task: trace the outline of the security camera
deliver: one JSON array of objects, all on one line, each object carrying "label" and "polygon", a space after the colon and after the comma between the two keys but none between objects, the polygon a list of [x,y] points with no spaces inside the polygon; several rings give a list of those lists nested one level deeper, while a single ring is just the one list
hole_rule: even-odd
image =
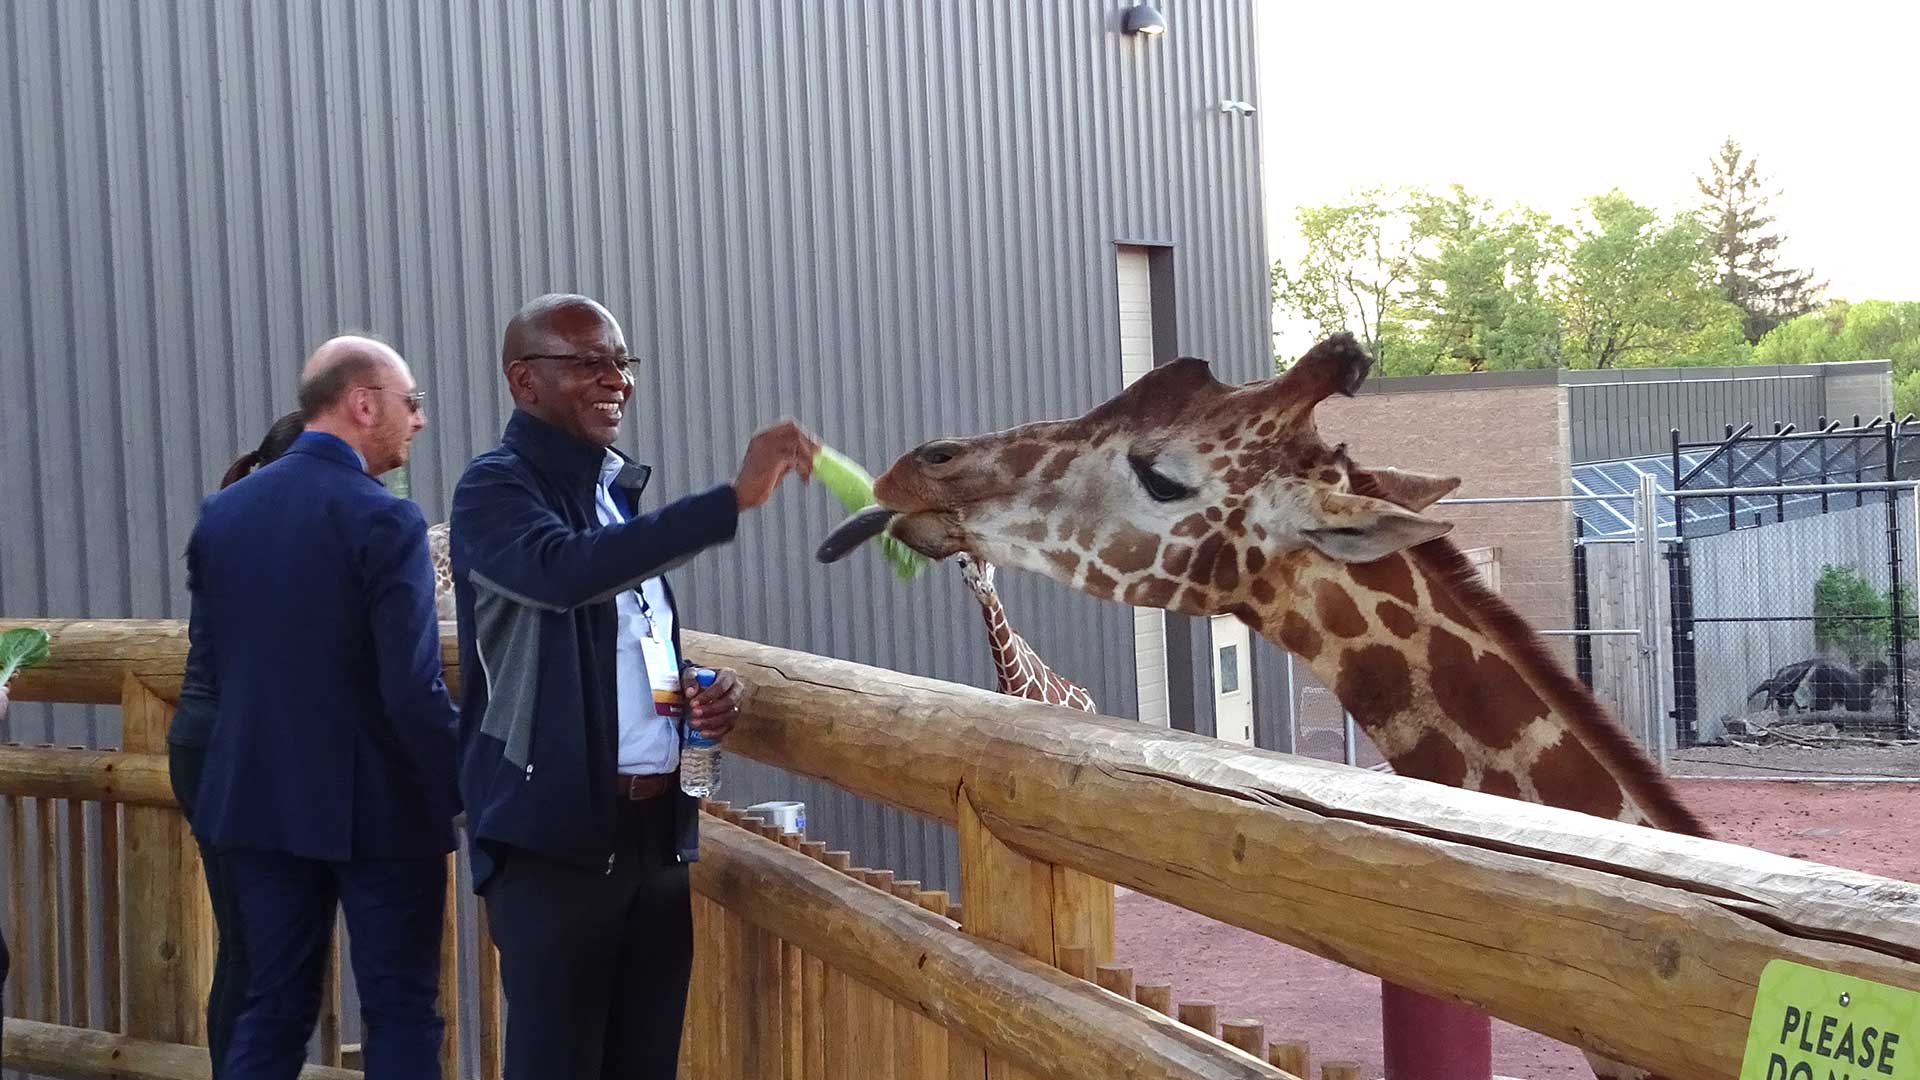
[{"label": "security camera", "polygon": [[1220,104],[1220,111],[1224,113],[1237,113],[1241,115],[1252,115],[1255,111],[1255,107],[1250,103],[1228,99],[1223,99]]}]

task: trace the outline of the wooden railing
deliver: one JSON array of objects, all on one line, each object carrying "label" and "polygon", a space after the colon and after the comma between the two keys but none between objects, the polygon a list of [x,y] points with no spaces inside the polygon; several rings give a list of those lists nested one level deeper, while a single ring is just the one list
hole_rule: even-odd
[{"label": "wooden railing", "polygon": [[[925,892],[794,834],[774,836],[720,803],[703,820],[703,857],[693,870],[697,954],[682,1075],[690,1078],[894,1076],[907,1078],[977,1076],[1284,1078],[1288,1075],[1246,1052],[1091,982],[1091,971],[1063,971],[1007,946],[960,933],[945,893]],[[139,889],[76,891],[47,902],[125,919],[126,962],[105,977],[144,1004],[95,1014],[32,1005],[7,1025],[6,1066],[58,1077],[206,1076],[203,1009],[211,966],[212,931],[196,850],[174,803],[163,754],[165,729],[178,688],[185,641],[174,623],[40,623],[55,634],[54,661],[14,685],[15,700],[122,705],[125,722],[123,752],[0,746],[0,789],[20,822],[69,812],[125,822],[126,850],[52,852],[38,864],[140,882]],[[475,949],[479,1056],[466,1071],[487,1080],[500,1076],[501,1014],[497,960],[481,918],[477,938],[463,933],[451,889],[442,960],[442,1012],[449,1022],[441,1076],[463,1076],[457,978],[461,953]],[[1061,921],[1064,955],[1084,967],[1111,954],[1111,887],[1088,881],[1077,922]],[[309,1077],[352,1077],[353,1046],[341,1046],[337,957],[320,1019],[323,1064],[307,1069]],[[87,956],[80,919],[54,919],[13,934],[55,953]],[[59,987],[36,979],[34,992],[58,999]],[[110,669],[121,671],[118,699],[108,695]]]},{"label": "wooden railing", "polygon": [[[1920,990],[1920,887],[1508,800],[1010,700],[982,691],[736,640],[690,633],[688,653],[741,670],[756,689],[730,749],[956,825],[960,836],[963,934],[932,912],[850,881],[816,860],[715,822],[695,882],[706,903],[772,936],[757,943],[702,930],[708,952],[751,959],[755,975],[721,988],[697,988],[690,1028],[691,1075],[784,1076],[766,1054],[789,1055],[787,945],[800,951],[800,1076],[810,1054],[806,956],[814,956],[903,1007],[961,1037],[994,1075],[1277,1076],[1273,1069],[1057,970],[1111,958],[1112,882],[1668,1076],[1736,1078],[1761,968],[1777,957]],[[18,682],[16,698],[108,701],[106,666],[165,697],[185,650],[178,624],[53,624],[55,661]],[[0,760],[0,776],[13,794],[75,790],[59,768]],[[128,797],[147,797],[158,775],[145,761],[89,768]],[[833,933],[811,931],[790,913],[832,918]]]}]

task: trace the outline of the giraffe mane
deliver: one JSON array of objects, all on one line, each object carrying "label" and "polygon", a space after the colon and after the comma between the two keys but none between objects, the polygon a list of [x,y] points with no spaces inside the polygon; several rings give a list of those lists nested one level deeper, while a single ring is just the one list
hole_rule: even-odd
[{"label": "giraffe mane", "polygon": [[1535,682],[1551,708],[1580,731],[1597,757],[1606,763],[1639,805],[1667,831],[1704,838],[1710,835],[1704,824],[1680,800],[1668,780],[1584,684],[1568,672],[1529,623],[1498,594],[1485,585],[1478,572],[1451,539],[1443,537],[1409,548],[1408,555],[1433,572],[1428,579],[1447,588],[1475,620],[1477,629],[1499,643]]}]

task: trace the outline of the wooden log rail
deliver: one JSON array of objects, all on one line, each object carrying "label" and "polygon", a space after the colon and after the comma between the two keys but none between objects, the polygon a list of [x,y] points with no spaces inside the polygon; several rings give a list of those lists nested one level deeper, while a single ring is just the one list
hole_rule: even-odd
[{"label": "wooden log rail", "polygon": [[[862,1040],[884,1044],[899,1077],[958,1076],[950,1067],[976,1045],[1032,1075],[1088,1080],[1124,1075],[1142,1080],[1289,1080],[1253,1053],[1241,1053],[1130,1000],[997,943],[963,934],[945,915],[898,896],[919,891],[882,870],[855,878],[800,850],[796,833],[792,847],[710,816],[703,818],[703,855],[691,874],[696,893],[716,909],[703,912],[702,933],[722,938],[695,981],[689,1076],[720,1078],[852,1075],[831,1065],[863,1066]],[[199,1078],[209,1075],[204,1050],[184,1045],[195,1033],[162,1042],[25,1020],[9,1020],[5,1066],[53,1077]],[[14,797],[55,789],[65,798],[96,800],[124,790],[124,778],[165,762],[161,755],[9,747],[0,757],[0,791]],[[880,993],[844,998],[884,1012],[884,1024],[847,1025],[836,1035],[818,1034],[820,1070],[807,1071],[807,1020],[833,1021],[832,1010],[802,1006],[804,957]],[[342,1080],[358,1072],[314,1066],[302,1076]],[[489,1017],[482,1001],[482,1033],[499,1031],[497,1008]],[[938,1074],[916,1067],[938,1049]],[[765,938],[726,924],[743,920],[767,934]],[[483,977],[483,999],[494,999]]]},{"label": "wooden log rail", "polygon": [[[1777,957],[1920,990],[1920,888],[1905,883],[1465,791],[1012,700],[997,694],[752,643],[690,632],[688,654],[742,671],[756,688],[730,749],[956,825],[961,833],[967,930],[1042,956],[1100,918],[1076,913],[1070,874],[1095,875],[1439,997],[1465,1002],[1520,1025],[1668,1076],[1736,1078],[1755,991],[1764,964]],[[30,670],[16,697],[65,700],[110,681],[94,667],[135,668],[160,681],[178,668],[179,624],[53,623],[55,665]]]}]

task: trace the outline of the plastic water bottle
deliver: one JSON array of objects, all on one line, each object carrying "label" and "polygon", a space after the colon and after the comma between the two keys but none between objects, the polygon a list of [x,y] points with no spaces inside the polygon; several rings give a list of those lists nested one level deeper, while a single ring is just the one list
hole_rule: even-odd
[{"label": "plastic water bottle", "polygon": [[[693,730],[690,706],[680,753],[680,779],[682,791],[696,798],[709,798],[718,783],[720,750],[718,741]],[[704,689],[711,686],[718,676],[712,669],[696,669],[695,682],[699,688]]]}]

